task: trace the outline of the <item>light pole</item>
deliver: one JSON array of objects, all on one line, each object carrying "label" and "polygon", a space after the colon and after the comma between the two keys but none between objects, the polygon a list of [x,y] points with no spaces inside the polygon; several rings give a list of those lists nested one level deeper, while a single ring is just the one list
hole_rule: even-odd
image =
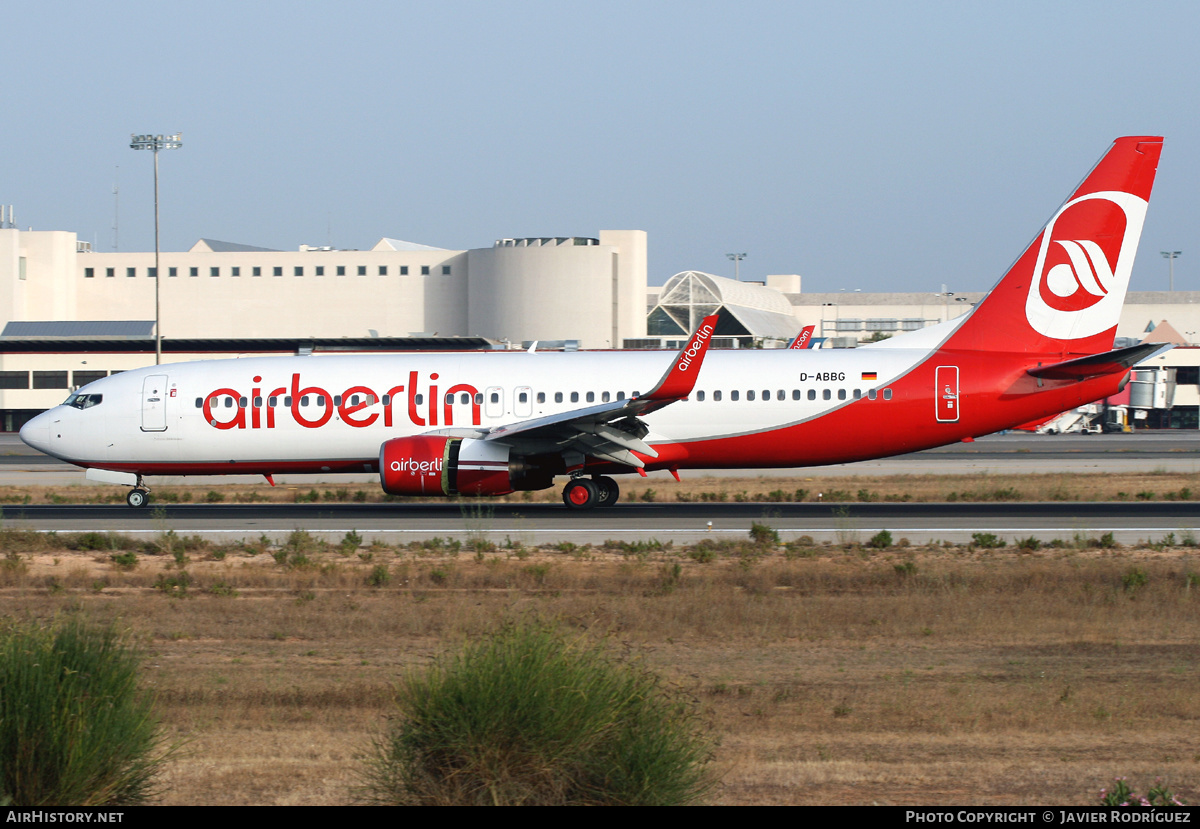
[{"label": "light pole", "polygon": [[1161,255],[1169,261],[1169,290],[1173,292],[1173,261],[1181,255],[1181,251],[1160,251]]},{"label": "light pole", "polygon": [[735,281],[740,281],[740,261],[746,258],[748,254],[744,253],[726,253],[727,258],[735,262]]},{"label": "light pole", "polygon": [[160,284],[161,280],[159,233],[159,220],[158,151],[166,149],[176,149],[182,147],[182,133],[171,135],[132,134],[130,148],[137,150],[152,150],[154,154],[155,254],[155,327],[156,349],[156,365],[161,364]]}]

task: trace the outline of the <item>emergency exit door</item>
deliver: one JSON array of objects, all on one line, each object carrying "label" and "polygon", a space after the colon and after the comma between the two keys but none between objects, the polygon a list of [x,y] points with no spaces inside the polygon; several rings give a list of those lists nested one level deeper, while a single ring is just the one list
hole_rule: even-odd
[{"label": "emergency exit door", "polygon": [[935,389],[936,421],[941,422],[958,422],[960,413],[959,372],[958,366],[938,366],[935,373]]}]

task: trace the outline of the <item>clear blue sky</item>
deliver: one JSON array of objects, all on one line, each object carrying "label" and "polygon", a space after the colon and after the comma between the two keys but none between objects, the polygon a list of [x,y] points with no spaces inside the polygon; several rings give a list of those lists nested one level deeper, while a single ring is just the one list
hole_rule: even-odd
[{"label": "clear blue sky", "polygon": [[4,155],[0,202],[15,205],[20,227],[73,230],[103,251],[113,249],[113,183],[119,167],[121,250],[153,249],[152,156],[128,149],[130,133],[183,131],[185,147],[161,155],[163,249],[186,249],[200,236],[290,250],[303,243],[365,249],[383,235],[449,248],[483,247],[502,236],[596,234],[601,228],[647,230],[652,285],[688,268],[733,276],[726,252],[747,252],[742,278],[800,272],[806,290],[982,290],[991,285],[1116,135],[1164,134],[1166,143],[1131,288],[1165,289],[1168,269],[1158,250],[1177,248],[1176,287],[1200,290],[1200,105],[1200,4],[1192,2],[820,3],[774,2],[346,2],[335,4],[211,0],[190,4],[43,2],[5,6]]}]

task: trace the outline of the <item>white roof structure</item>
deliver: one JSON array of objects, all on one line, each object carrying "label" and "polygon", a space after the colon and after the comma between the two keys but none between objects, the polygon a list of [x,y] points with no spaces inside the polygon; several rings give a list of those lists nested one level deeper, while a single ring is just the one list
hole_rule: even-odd
[{"label": "white roof structure", "polygon": [[440,251],[445,249],[402,240],[384,237],[371,249],[377,251]]},{"label": "white roof structure", "polygon": [[649,336],[687,335],[696,328],[704,317],[720,312],[716,336],[731,336],[786,339],[794,338],[801,327],[787,298],[778,291],[759,284],[741,282],[697,271],[685,271],[672,276],[662,288],[657,306],[652,310],[647,323]]}]

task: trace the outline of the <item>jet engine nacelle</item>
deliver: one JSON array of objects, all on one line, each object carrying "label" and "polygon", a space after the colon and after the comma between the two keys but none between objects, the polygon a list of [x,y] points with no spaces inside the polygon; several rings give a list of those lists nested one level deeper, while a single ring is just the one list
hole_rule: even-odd
[{"label": "jet engine nacelle", "polygon": [[389,440],[381,445],[379,465],[381,484],[385,492],[399,495],[448,496],[452,495],[487,496],[508,494],[515,490],[514,477],[522,477],[525,465],[509,462],[510,446],[485,441],[436,436],[416,436]]}]

